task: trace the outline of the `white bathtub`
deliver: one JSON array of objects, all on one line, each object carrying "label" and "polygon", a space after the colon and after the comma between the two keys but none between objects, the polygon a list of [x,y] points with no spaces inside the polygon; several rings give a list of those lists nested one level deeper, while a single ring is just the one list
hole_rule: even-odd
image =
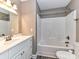
[{"label": "white bathtub", "polygon": [[70,45],[67,47],[66,48],[65,42],[61,42],[51,41],[43,41],[39,43],[37,47],[37,55],[44,56],[46,56],[56,58],[56,51],[68,51],[69,49],[73,49],[73,47],[74,46]]}]

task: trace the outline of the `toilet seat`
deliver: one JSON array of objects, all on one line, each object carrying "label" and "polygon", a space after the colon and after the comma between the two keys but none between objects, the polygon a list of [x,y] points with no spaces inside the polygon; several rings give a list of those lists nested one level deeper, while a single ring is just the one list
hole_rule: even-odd
[{"label": "toilet seat", "polygon": [[75,59],[75,55],[69,52],[63,51],[57,51],[56,54],[59,59]]}]

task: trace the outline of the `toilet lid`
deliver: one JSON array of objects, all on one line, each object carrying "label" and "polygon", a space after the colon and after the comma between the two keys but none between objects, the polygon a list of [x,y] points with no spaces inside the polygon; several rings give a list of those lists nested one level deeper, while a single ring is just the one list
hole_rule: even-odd
[{"label": "toilet lid", "polygon": [[71,53],[64,51],[57,51],[57,53],[56,54],[59,59],[75,59],[75,55]]}]

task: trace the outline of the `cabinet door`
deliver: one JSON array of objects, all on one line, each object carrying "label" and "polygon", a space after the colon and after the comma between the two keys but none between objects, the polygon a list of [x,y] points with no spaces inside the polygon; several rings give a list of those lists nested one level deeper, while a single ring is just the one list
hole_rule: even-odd
[{"label": "cabinet door", "polygon": [[20,51],[19,53],[18,53],[14,56],[10,59],[22,59],[22,55]]},{"label": "cabinet door", "polygon": [[31,59],[32,55],[32,49],[30,48],[31,49],[27,50],[26,56],[27,54],[27,59]]},{"label": "cabinet door", "polygon": [[21,54],[20,54],[16,56],[15,59],[22,59],[22,58]]},{"label": "cabinet door", "polygon": [[32,39],[29,39],[29,41],[25,43],[29,43],[25,46],[24,51],[24,55],[25,55],[24,59],[31,59],[32,55]]},{"label": "cabinet door", "polygon": [[8,52],[8,51],[1,54],[0,55],[0,59],[9,59],[8,56],[9,56]]}]

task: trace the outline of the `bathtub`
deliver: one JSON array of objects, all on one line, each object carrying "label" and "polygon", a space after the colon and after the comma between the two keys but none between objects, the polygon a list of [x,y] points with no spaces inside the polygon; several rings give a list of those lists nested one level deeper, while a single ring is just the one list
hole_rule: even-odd
[{"label": "bathtub", "polygon": [[70,43],[68,47],[67,48],[64,42],[65,41],[60,42],[52,41],[41,41],[37,46],[37,55],[50,57],[55,58],[56,58],[56,51],[68,51],[69,49],[73,49],[73,47]]}]

